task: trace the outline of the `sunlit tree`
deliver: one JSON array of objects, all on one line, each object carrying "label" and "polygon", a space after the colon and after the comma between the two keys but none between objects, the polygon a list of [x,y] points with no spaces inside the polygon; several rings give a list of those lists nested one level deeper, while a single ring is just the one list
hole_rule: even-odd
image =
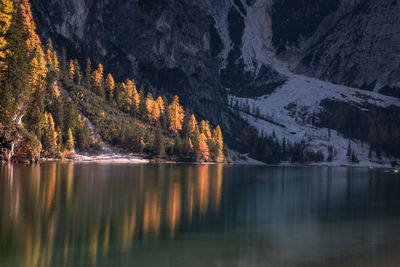
[{"label": "sunlit tree", "polygon": [[108,99],[111,100],[114,98],[115,82],[111,74],[108,74],[105,81],[105,88]]},{"label": "sunlit tree", "polygon": [[169,107],[169,118],[170,124],[169,128],[172,132],[176,133],[181,130],[182,130],[182,126],[184,115],[184,111],[182,107],[179,103],[179,96],[175,95]]}]

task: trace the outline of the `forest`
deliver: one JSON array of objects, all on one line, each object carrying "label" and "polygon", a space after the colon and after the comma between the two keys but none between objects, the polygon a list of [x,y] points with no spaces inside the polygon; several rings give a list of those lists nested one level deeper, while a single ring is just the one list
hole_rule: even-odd
[{"label": "forest", "polygon": [[179,96],[153,96],[151,92],[141,87],[139,91],[134,78],[128,78],[122,82],[116,82],[110,73],[106,74],[101,62],[93,67],[89,58],[82,64],[76,59],[69,58],[65,49],[54,47],[50,38],[44,46],[36,31],[36,27],[28,0],[1,0],[0,15],[0,160],[7,161],[13,158],[22,158],[36,161],[42,157],[53,158],[73,158],[76,151],[92,151],[101,150],[101,142],[93,137],[88,126],[88,118],[95,126],[102,139],[113,145],[147,157],[177,161],[216,162],[229,162],[229,153],[224,143],[221,129],[218,124],[213,128],[207,120],[197,120],[195,115],[179,104]]}]

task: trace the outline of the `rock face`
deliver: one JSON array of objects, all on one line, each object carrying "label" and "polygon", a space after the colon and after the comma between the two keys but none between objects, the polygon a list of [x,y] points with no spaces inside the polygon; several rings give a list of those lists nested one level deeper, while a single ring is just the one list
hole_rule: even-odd
[{"label": "rock face", "polygon": [[[385,86],[400,87],[400,26],[400,0],[384,0],[322,1],[316,0],[298,1],[284,0],[275,5],[277,14],[291,13],[287,22],[274,27],[274,42],[279,48],[279,52],[300,51],[300,61],[295,70],[301,73],[337,83],[369,90],[378,90]],[[286,34],[279,33],[285,30]],[[283,46],[288,44],[289,48]],[[285,20],[281,16],[280,20]]]},{"label": "rock face", "polygon": [[209,118],[212,123],[222,123],[227,132],[232,126],[227,105],[227,94],[252,97],[267,95],[286,81],[286,76],[275,59],[277,54],[285,59],[289,58],[296,71],[330,81],[359,87],[378,88],[386,85],[399,87],[400,37],[400,1],[396,0],[302,0],[153,0],[31,0],[38,29],[43,39],[51,37],[58,48],[66,47],[69,57],[79,58],[82,64],[88,55],[97,63],[103,62],[106,70],[119,79],[133,76],[144,86],[156,93],[179,94],[185,105],[203,117]]}]

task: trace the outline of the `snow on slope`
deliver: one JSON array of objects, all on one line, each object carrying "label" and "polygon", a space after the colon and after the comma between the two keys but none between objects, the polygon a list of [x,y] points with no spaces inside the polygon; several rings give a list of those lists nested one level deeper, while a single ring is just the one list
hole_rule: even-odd
[{"label": "snow on slope", "polygon": [[[319,151],[323,152],[326,158],[328,154],[328,146],[332,146],[336,151],[337,154],[332,164],[338,165],[349,164],[346,155],[349,140],[344,138],[342,135],[333,130],[329,131],[325,128],[318,128],[309,123],[307,119],[303,122],[299,116],[302,112],[307,115],[305,117],[309,119],[314,111],[317,113],[322,109],[319,105],[322,100],[328,98],[336,100],[360,104],[368,103],[383,107],[394,105],[400,106],[398,99],[378,94],[373,92],[369,92],[330,83],[285,71],[285,75],[288,76],[288,81],[282,86],[274,91],[272,94],[253,99],[251,98],[239,98],[234,96],[230,96],[231,103],[248,103],[251,109],[255,108],[259,108],[261,115],[267,115],[271,122],[261,119],[257,119],[253,116],[244,112],[240,112],[241,116],[253,126],[257,128],[260,134],[264,133],[271,136],[274,132],[279,139],[285,139],[294,142],[298,142],[305,140],[313,151]],[[368,158],[369,145],[358,140],[350,140],[352,146],[357,153],[360,160],[361,165],[371,165]],[[391,160],[386,158],[385,162],[387,163]]]},{"label": "snow on slope", "polygon": [[[261,115],[268,116],[268,120],[258,119],[248,113],[240,112],[242,118],[258,129],[260,134],[264,133],[268,135],[276,134],[277,138],[289,140],[295,142],[306,141],[310,149],[323,152],[326,158],[328,154],[328,146],[332,146],[336,152],[332,165],[345,165],[349,164],[346,154],[349,141],[340,134],[333,130],[329,131],[325,128],[318,128],[312,125],[310,121],[313,112],[318,113],[323,108],[319,105],[322,100],[327,98],[340,101],[363,105],[367,103],[382,107],[393,105],[400,106],[398,99],[371,92],[334,84],[294,73],[290,71],[288,65],[277,59],[271,42],[272,34],[270,19],[266,11],[270,6],[272,0],[256,0],[252,6],[245,5],[247,13],[243,38],[242,55],[245,65],[248,70],[253,68],[257,72],[262,64],[268,65],[287,78],[286,83],[277,89],[271,94],[256,98],[240,98],[232,95],[228,97],[232,106],[237,102],[249,104],[250,109],[259,108]],[[352,147],[358,155],[361,165],[367,166],[376,165],[368,160],[369,145],[358,140],[350,140]],[[389,163],[390,159],[384,159],[383,162]],[[303,121],[301,114],[305,117]]]}]

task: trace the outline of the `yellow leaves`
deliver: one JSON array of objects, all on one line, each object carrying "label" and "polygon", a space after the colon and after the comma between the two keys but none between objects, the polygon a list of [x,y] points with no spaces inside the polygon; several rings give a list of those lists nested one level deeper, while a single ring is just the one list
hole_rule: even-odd
[{"label": "yellow leaves", "polygon": [[2,72],[6,70],[7,69],[7,65],[5,64],[4,60],[8,52],[6,51],[6,47],[8,43],[6,39],[5,40],[5,36],[10,28],[11,25],[13,9],[14,9],[12,0],[0,0],[0,72]]},{"label": "yellow leaves", "polygon": [[221,130],[219,125],[216,125],[218,126],[214,129],[213,134],[213,138],[215,141],[218,147],[218,149],[222,150],[223,148],[223,138]]},{"label": "yellow leaves", "polygon": [[206,139],[211,139],[212,136],[211,133],[209,122],[207,121],[202,120],[200,123],[200,132],[206,134],[204,135],[208,138]]},{"label": "yellow leaves", "polygon": [[189,132],[190,137],[196,130],[198,126],[197,120],[196,119],[194,115],[192,114],[189,121],[189,130],[188,128]]},{"label": "yellow leaves", "polygon": [[129,109],[133,108],[133,110],[137,113],[139,109],[140,100],[139,95],[137,91],[135,82],[132,78],[132,80],[127,79],[125,83],[122,83],[122,87],[126,95],[127,101],[127,103],[129,107]]},{"label": "yellow leaves", "polygon": [[204,158],[205,161],[209,160],[209,149],[207,143],[207,138],[204,133],[201,133],[199,136],[199,151],[202,158]]},{"label": "yellow leaves", "polygon": [[75,71],[74,61],[71,59],[69,63],[69,77],[72,81],[74,79]]},{"label": "yellow leaves", "polygon": [[94,71],[93,78],[94,85],[101,94],[103,90],[103,85],[104,81],[103,74],[104,71],[103,66],[104,65],[100,64],[99,63],[98,68],[95,72]]},{"label": "yellow leaves", "polygon": [[59,66],[59,62],[56,51],[53,51],[52,61],[54,70],[57,72],[59,72],[60,71]]},{"label": "yellow leaves", "polygon": [[162,98],[160,97],[162,96],[159,96],[156,101],[159,109],[160,110],[160,114],[163,114],[164,112],[165,107],[164,106],[164,102]]},{"label": "yellow leaves", "polygon": [[114,80],[111,74],[108,74],[106,79],[105,82],[105,88],[108,96],[110,100],[114,98],[115,81]]},{"label": "yellow leaves", "polygon": [[153,100],[153,99],[151,96],[146,99],[146,107],[148,118],[151,122],[155,124],[157,122],[158,122],[160,115],[160,110],[159,106],[157,102]]},{"label": "yellow leaves", "polygon": [[184,111],[182,107],[179,103],[179,98],[178,96],[174,96],[173,100],[170,106],[169,107],[169,113],[170,125],[169,129],[173,132],[176,133],[181,130],[182,130],[182,126],[184,115]]}]

